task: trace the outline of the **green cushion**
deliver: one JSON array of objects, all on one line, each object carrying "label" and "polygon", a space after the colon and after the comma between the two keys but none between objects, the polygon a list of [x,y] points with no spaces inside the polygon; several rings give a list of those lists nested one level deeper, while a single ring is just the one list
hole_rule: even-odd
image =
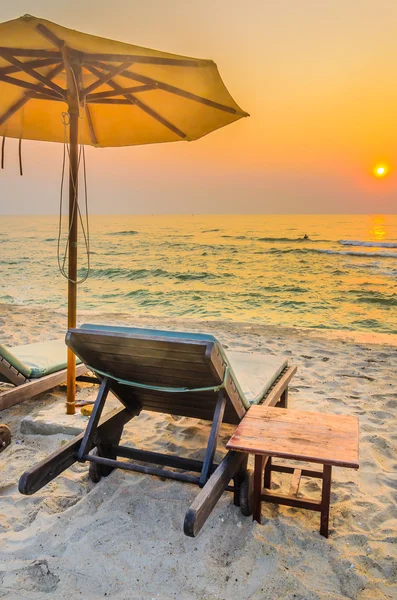
[{"label": "green cushion", "polygon": [[[4,358],[27,378],[39,378],[61,370],[66,368],[67,364],[67,347],[63,338],[61,339],[14,347],[8,350],[0,345],[0,355]],[[81,362],[78,358],[76,362]]]},{"label": "green cushion", "polygon": [[0,345],[0,354],[1,358],[5,360],[25,377],[28,378],[31,376],[31,369],[19,361],[15,355],[9,350],[2,345]]}]

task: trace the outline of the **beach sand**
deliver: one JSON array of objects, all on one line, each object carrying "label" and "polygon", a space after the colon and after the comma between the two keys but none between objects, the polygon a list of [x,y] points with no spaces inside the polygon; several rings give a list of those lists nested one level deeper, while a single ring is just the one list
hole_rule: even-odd
[{"label": "beach sand", "polygon": [[[281,600],[344,599],[374,600],[397,598],[397,408],[395,339],[283,329],[263,325],[140,318],[121,314],[80,313],[80,321],[129,324],[214,333],[227,348],[284,355],[299,368],[290,388],[290,407],[360,416],[360,471],[334,468],[331,504],[330,539],[319,536],[319,514],[270,504],[262,507],[262,526],[242,516],[229,493],[225,493],[197,539],[187,538],[182,532],[184,515],[199,490],[194,486],[118,470],[95,486],[87,480],[88,467],[77,463],[32,497],[21,496],[16,487],[22,472],[70,439],[64,435],[22,435],[19,427],[21,418],[53,403],[65,401],[65,388],[59,388],[1,413],[0,420],[12,427],[13,442],[0,456],[0,597],[12,600],[82,598],[89,600],[105,597],[120,600],[229,600]],[[200,457],[208,432],[208,424],[196,420],[144,412],[127,426],[123,439],[152,450]],[[41,309],[3,305],[0,318],[0,333],[3,344],[14,345],[55,338],[64,334],[65,314]],[[316,480],[306,481],[301,491],[314,497],[319,490]],[[77,389],[79,398],[95,397],[95,388],[84,384]],[[222,430],[223,441],[228,439],[229,429]]]}]

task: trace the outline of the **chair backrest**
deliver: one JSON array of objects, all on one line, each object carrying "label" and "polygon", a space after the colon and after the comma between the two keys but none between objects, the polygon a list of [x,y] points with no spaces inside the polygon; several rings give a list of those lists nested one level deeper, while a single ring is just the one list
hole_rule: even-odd
[{"label": "chair backrest", "polygon": [[[66,338],[66,343],[87,366],[91,367],[100,375],[106,374],[116,381],[124,380],[153,388],[186,388],[190,390],[201,388],[215,388],[225,382],[225,392],[227,399],[224,422],[239,423],[249,406],[219,342],[213,336],[198,334],[133,328],[92,325],[85,325],[78,329],[69,329]],[[185,391],[181,393],[123,385],[117,385],[117,395],[126,404],[133,401],[139,403],[143,409],[171,414],[212,420],[217,398],[216,391]]]}]

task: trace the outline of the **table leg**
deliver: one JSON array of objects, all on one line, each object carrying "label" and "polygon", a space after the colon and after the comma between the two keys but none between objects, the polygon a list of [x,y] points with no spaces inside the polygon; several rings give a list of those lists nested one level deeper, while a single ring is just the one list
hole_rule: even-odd
[{"label": "table leg", "polygon": [[321,499],[321,519],[320,534],[328,539],[329,514],[330,508],[331,481],[332,469],[331,465],[324,465],[323,470],[322,496]]},{"label": "table leg", "polygon": [[263,487],[267,489],[271,489],[271,475],[272,461],[272,457],[270,456],[266,456],[268,457],[264,457],[266,461],[264,464],[264,470]]},{"label": "table leg", "polygon": [[254,478],[254,486],[253,509],[253,520],[255,520],[259,523],[261,523],[261,501],[262,485],[263,469],[264,461],[265,457],[261,455],[255,455]]},{"label": "table leg", "polygon": [[281,395],[279,403],[279,407],[287,409],[288,407],[288,387]]}]

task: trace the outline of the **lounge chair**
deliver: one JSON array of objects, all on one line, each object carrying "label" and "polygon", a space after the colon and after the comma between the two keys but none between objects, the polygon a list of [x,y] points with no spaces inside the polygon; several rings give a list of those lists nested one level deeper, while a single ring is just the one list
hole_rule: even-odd
[{"label": "lounge chair", "polygon": [[[65,342],[81,360],[102,380],[100,389],[86,431],[23,474],[19,483],[19,491],[24,494],[33,494],[77,461],[90,461],[89,477],[96,482],[116,468],[120,468],[179,480],[199,485],[202,489],[187,512],[184,525],[185,534],[194,537],[199,532],[225,489],[234,492],[234,503],[241,506],[242,514],[249,515],[252,511],[252,473],[247,470],[247,459],[244,454],[232,451],[227,453],[219,465],[213,463],[221,423],[238,424],[249,409],[250,402],[286,406],[288,394],[288,384],[297,369],[284,359],[266,355],[224,351],[220,343],[212,335],[205,335],[121,327],[86,325],[79,329],[69,329]],[[124,425],[142,411],[146,410],[207,420],[212,423],[203,460],[161,454],[119,445]],[[111,391],[124,406],[100,420],[107,395]],[[138,462],[118,461],[118,457],[133,459]],[[163,469],[164,465],[178,470]]]},{"label": "lounge chair", "polygon": [[[7,349],[0,344],[0,381],[10,383],[13,387],[0,392],[0,411],[55,387],[66,381],[66,364],[67,350],[64,339],[50,341],[20,346]],[[80,377],[87,369],[84,364],[77,364],[76,373]]]}]

